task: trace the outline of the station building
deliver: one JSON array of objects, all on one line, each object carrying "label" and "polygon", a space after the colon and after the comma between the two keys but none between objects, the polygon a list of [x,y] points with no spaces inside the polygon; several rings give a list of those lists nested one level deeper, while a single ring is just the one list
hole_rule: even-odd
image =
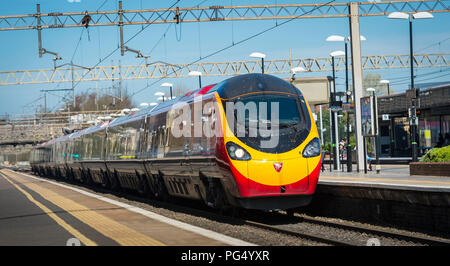
[{"label": "station building", "polygon": [[[417,105],[417,115],[419,119],[418,125],[417,136],[419,140],[418,145],[419,156],[424,154],[430,149],[439,145],[443,142],[450,142],[450,81],[448,82],[416,84],[415,88],[419,89]],[[411,157],[410,127],[408,110],[411,105],[411,93],[407,92],[377,97],[379,126],[381,149],[381,156],[400,157]]]}]

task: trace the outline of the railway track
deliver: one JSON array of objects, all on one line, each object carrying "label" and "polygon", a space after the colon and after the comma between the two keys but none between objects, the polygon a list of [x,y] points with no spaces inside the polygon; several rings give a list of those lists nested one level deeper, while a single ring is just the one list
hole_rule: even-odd
[{"label": "railway track", "polygon": [[[340,239],[343,234],[353,234],[357,233],[369,236],[373,239],[384,238],[401,241],[416,245],[443,246],[450,245],[450,241],[433,237],[422,237],[410,234],[396,232],[386,229],[370,228],[366,226],[343,223],[339,223],[331,221],[325,221],[310,217],[303,217],[298,214],[288,215],[283,212],[272,212],[248,211],[240,212],[239,216],[222,214],[211,209],[194,205],[182,200],[175,200],[176,203],[168,202],[163,202],[127,193],[119,192],[119,193],[99,187],[88,187],[81,184],[69,182],[70,184],[96,192],[104,193],[126,198],[126,199],[151,205],[157,203],[160,207],[164,207],[176,211],[181,211],[195,216],[206,217],[213,220],[222,222],[243,225],[280,234],[291,236],[296,238],[315,242],[315,243],[334,246],[346,246],[365,245],[366,243],[344,239]],[[304,228],[321,226],[321,233],[313,232],[317,230],[302,230],[300,227]],[[260,222],[264,220],[272,221],[272,223]],[[60,180],[55,181],[67,183],[67,182]],[[331,232],[336,231],[327,235],[325,232]]]},{"label": "railway track", "polygon": [[301,217],[300,219],[307,222],[322,225],[324,225],[336,228],[340,228],[378,236],[401,240],[409,242],[414,243],[422,244],[432,246],[446,246],[450,245],[450,240],[444,240],[439,238],[431,237],[427,237],[415,236],[410,234],[390,231],[386,229],[368,228],[370,227],[359,225],[355,225],[340,223],[329,221],[324,221],[308,217],[309,218]]},{"label": "railway track", "polygon": [[[284,218],[286,223],[293,227],[292,229],[287,229],[282,225],[277,226],[266,223],[262,223],[251,218],[243,221],[246,224],[268,230],[274,231],[279,233],[286,234],[301,238],[305,238],[317,242],[337,246],[373,245],[382,245],[383,242],[376,242],[381,239],[386,238],[396,241],[404,241],[410,244],[418,245],[437,246],[450,246],[450,240],[447,240],[434,237],[425,237],[404,233],[396,232],[386,229],[370,228],[366,226],[358,225],[353,225],[345,223],[339,223],[331,221],[324,221],[309,217],[288,216],[276,211],[273,215],[280,219],[277,219],[278,223]],[[358,243],[357,241],[339,240],[339,236],[335,234],[331,237],[324,236],[324,234],[302,232],[296,228],[293,222],[303,225],[307,224],[314,225],[318,225],[325,228],[331,228],[338,229],[343,235],[345,231],[355,233],[356,232],[370,236],[365,243]],[[333,231],[325,229],[321,231]]]}]

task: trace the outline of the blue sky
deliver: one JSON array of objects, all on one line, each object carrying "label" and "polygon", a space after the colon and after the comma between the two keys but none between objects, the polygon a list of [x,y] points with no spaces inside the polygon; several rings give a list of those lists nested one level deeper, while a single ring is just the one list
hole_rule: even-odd
[{"label": "blue sky", "polygon": [[[277,21],[243,21],[233,22],[185,23],[180,26],[170,26],[166,36],[158,43],[170,24],[151,25],[126,45],[151,56],[151,61],[161,60],[172,63],[189,63],[231,44],[274,25]],[[327,57],[332,50],[344,49],[342,43],[325,43],[326,37],[332,34],[349,35],[348,20],[343,18],[328,19],[302,19],[294,20],[266,33],[202,61],[205,62],[223,62],[233,60],[248,60],[250,52],[257,51],[265,53],[268,59],[288,58],[290,47],[295,58]],[[87,30],[82,28],[43,30],[43,48],[59,53],[63,58],[62,63],[68,63],[73,57],[73,63],[84,66],[94,66],[102,58],[118,47],[118,27],[92,27]],[[409,54],[408,22],[404,20],[390,20],[385,17],[361,17],[361,32],[367,39],[362,45],[362,55],[401,54]],[[1,44],[0,55],[0,71],[38,69],[49,69],[53,67],[52,55],[38,57],[37,31],[27,30],[25,31],[0,31]],[[117,0],[16,0],[10,2],[0,10],[0,15],[31,14],[36,12],[36,3],[41,4],[41,13],[62,12],[96,11],[101,5],[101,10],[117,10]],[[450,13],[434,13],[435,19],[414,22],[414,46],[416,53],[450,53]],[[31,105],[26,105],[42,96],[41,89],[70,88],[71,83],[63,84],[44,84],[0,87],[0,115],[36,111],[36,104],[43,104],[43,100]],[[278,4],[326,2],[310,0],[306,1],[258,0],[251,1],[237,0],[216,1],[212,0],[201,1],[181,0],[176,6],[185,7],[218,5]],[[378,70],[370,73],[379,73],[385,79],[397,80],[397,85],[391,86],[397,91],[402,91],[408,87],[409,80],[398,79],[409,75],[409,69],[402,70]],[[167,8],[176,1],[123,0],[123,9]],[[119,50],[101,64],[103,65],[116,65],[120,61],[122,65],[139,65],[143,62],[130,52],[122,57]],[[154,92],[161,90],[159,83],[137,94],[133,99],[135,103],[155,101]],[[130,93],[136,92],[156,80],[142,81],[127,80],[122,83]],[[170,82],[186,88],[196,88],[198,80],[193,78],[167,79],[160,82]],[[48,95],[47,102],[48,107],[57,110],[62,104],[62,91]],[[97,86],[101,88],[112,86],[110,82],[80,82],[75,91],[80,92]],[[426,76],[435,81],[450,80],[449,71]],[[418,77],[416,83],[426,82],[422,74],[448,69],[434,69],[417,69]],[[125,30],[125,40],[141,30],[142,26],[127,26]],[[225,79],[225,77],[203,77],[202,84],[214,83]],[[338,72],[338,90],[343,88],[344,72]],[[323,73],[306,73],[303,75],[332,75]],[[149,53],[158,42],[152,53]]]}]

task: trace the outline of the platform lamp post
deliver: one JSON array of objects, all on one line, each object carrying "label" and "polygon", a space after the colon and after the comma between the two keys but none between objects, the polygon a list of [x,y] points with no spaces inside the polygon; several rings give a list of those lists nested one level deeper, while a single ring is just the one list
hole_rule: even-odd
[{"label": "platform lamp post", "polygon": [[262,75],[263,73],[264,75],[264,60],[266,56],[265,54],[257,52],[254,52],[249,55],[249,56],[255,58],[260,58],[261,60]]},{"label": "platform lamp post", "polygon": [[188,76],[198,76],[199,80],[199,86],[200,90],[202,88],[201,81],[202,72],[196,71],[192,71],[188,73]]},{"label": "platform lamp post", "polygon": [[172,91],[173,85],[174,84],[168,83],[167,82],[160,85],[163,87],[170,87],[170,99],[173,99],[173,95]]},{"label": "platform lamp post", "polygon": [[165,93],[163,92],[157,92],[153,95],[158,96],[159,96],[158,99],[158,100],[162,100],[163,103],[165,100]]},{"label": "platform lamp post", "polygon": [[411,137],[412,157],[412,161],[415,162],[417,161],[417,145],[416,132],[417,130],[415,108],[416,110],[416,104],[417,92],[414,85],[414,63],[413,46],[413,42],[412,23],[413,19],[429,19],[434,18],[432,14],[428,12],[418,12],[413,14],[409,14],[401,12],[393,12],[388,15],[388,18],[393,19],[405,19],[409,20],[409,26],[410,58],[410,63],[411,85],[411,89],[415,91],[415,97],[411,101],[412,110],[410,113]]},{"label": "platform lamp post", "polygon": [[375,135],[375,145],[376,151],[375,149],[376,159],[376,171],[378,175],[380,171],[380,162],[379,158],[380,152],[379,130],[378,129],[378,115],[376,111],[376,108],[377,98],[375,94],[375,88],[367,88],[366,90],[367,92],[372,93],[372,95],[374,103],[373,111],[374,113],[374,117]]},{"label": "platform lamp post", "polygon": [[380,80],[380,82],[378,83],[383,84],[387,84],[387,88],[388,96],[390,95],[390,81],[388,80]]},{"label": "platform lamp post", "polygon": [[338,144],[337,135],[335,131],[336,131],[337,127],[336,122],[337,124],[337,112],[332,110],[331,108],[336,101],[336,85],[335,78],[336,80],[335,73],[335,57],[337,56],[341,56],[345,55],[345,52],[341,51],[334,51],[330,53],[330,55],[332,59],[332,72],[333,88],[333,92],[331,96],[331,101],[330,108],[332,111],[332,117],[329,119],[332,120],[332,128],[331,133],[333,141],[332,142],[333,149],[334,155],[334,167],[333,165],[334,170],[339,170],[339,162],[338,164],[339,158],[339,150],[337,146]]},{"label": "platform lamp post", "polygon": [[[348,87],[349,82],[348,73],[348,43],[350,39],[350,37],[345,38],[344,36],[336,35],[331,35],[325,40],[328,42],[344,42],[345,50],[345,57],[346,79],[346,102],[349,103],[351,94],[349,90],[349,85]],[[352,172],[352,160],[351,156],[350,137],[350,132],[349,128],[350,120],[349,111],[347,114],[347,133],[346,137],[347,141],[347,172]],[[360,40],[365,42],[366,38],[364,36],[360,35]]]},{"label": "platform lamp post", "polygon": [[295,67],[291,69],[291,81],[294,81],[295,79],[295,74],[301,72],[306,72],[306,70],[302,67]]}]

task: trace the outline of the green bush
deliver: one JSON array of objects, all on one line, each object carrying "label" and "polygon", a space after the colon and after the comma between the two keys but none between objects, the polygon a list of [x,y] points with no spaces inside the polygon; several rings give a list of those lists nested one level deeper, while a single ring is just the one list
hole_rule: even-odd
[{"label": "green bush", "polygon": [[450,162],[450,146],[445,146],[447,147],[439,148],[434,148],[428,152],[422,157],[420,161],[423,162]]},{"label": "green bush", "polygon": [[327,151],[329,153],[333,152],[332,151],[332,144],[330,142],[326,142],[326,143],[322,145],[322,150],[323,152]]}]

